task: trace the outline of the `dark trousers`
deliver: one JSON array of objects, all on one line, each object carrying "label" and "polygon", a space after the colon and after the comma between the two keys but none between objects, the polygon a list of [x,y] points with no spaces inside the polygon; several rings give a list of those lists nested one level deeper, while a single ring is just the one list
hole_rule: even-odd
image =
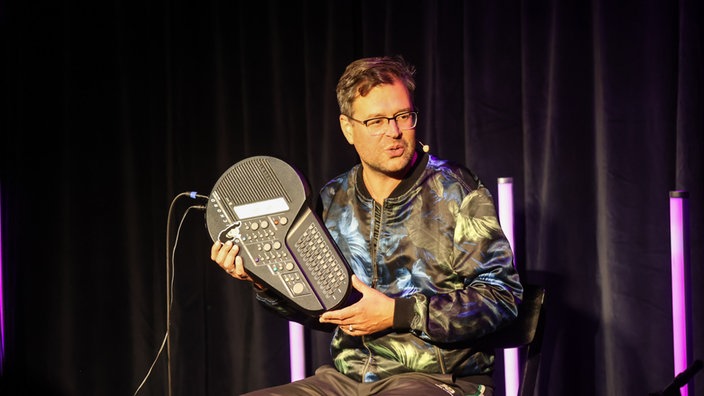
[{"label": "dark trousers", "polygon": [[366,396],[372,395],[383,396],[411,396],[415,395],[430,396],[476,396],[482,395],[493,396],[493,388],[466,380],[460,379],[453,380],[451,375],[416,373],[406,373],[397,375],[371,383],[361,383],[351,379],[340,373],[333,367],[326,365],[317,369],[314,375],[291,383],[255,391],[244,394],[248,396]]}]

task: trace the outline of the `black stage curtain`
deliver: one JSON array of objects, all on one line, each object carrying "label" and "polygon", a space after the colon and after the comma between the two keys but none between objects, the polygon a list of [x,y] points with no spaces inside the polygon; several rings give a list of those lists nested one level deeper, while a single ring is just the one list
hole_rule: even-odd
[{"label": "black stage curtain", "polygon": [[[642,395],[664,388],[674,377],[671,316],[669,192],[687,190],[690,213],[693,358],[704,358],[703,253],[704,197],[704,15],[700,0],[483,1],[180,1],[7,1],[0,3],[2,56],[1,178],[4,342],[3,382],[48,395],[133,395],[157,359],[138,395],[228,395],[289,381],[288,323],[258,306],[248,285],[232,280],[209,260],[210,242],[202,210],[188,208],[201,202],[179,194],[194,191],[207,196],[221,174],[235,162],[253,155],[272,155],[288,161],[304,173],[315,190],[358,160],[339,130],[334,87],[346,64],[357,57],[398,53],[417,66],[418,136],[436,155],[462,162],[475,171],[496,195],[500,176],[514,179],[517,265],[525,281],[546,285],[548,318],[538,387],[542,395]],[[328,333],[307,332],[307,372],[328,361]],[[159,355],[167,327],[167,295],[172,297],[170,341]],[[695,377],[696,394],[704,395],[704,376]]]}]

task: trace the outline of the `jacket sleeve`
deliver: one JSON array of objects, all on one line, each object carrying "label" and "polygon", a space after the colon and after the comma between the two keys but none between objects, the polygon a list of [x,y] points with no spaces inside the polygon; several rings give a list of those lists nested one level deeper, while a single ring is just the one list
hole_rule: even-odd
[{"label": "jacket sleeve", "polygon": [[449,343],[473,341],[502,327],[516,318],[518,305],[522,297],[523,289],[513,262],[512,250],[499,224],[492,198],[487,190],[481,186],[465,196],[453,215],[455,224],[450,265],[461,281],[454,290],[433,293],[418,293],[396,300],[393,326],[397,330],[405,329],[428,341],[439,343]]}]

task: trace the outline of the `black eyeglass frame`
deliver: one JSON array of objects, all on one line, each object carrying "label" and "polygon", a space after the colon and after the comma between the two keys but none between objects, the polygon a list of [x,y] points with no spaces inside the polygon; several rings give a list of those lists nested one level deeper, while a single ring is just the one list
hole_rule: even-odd
[{"label": "black eyeglass frame", "polygon": [[[403,116],[412,115],[414,121],[411,127],[402,128],[399,126],[400,129],[406,130],[413,129],[417,126],[418,116],[418,111],[406,111],[399,113],[392,117],[385,117],[383,116],[379,117],[375,117],[368,119],[364,120],[360,120],[356,119],[349,115],[344,115],[351,120],[359,123],[363,125],[367,128],[370,128],[368,124],[369,122],[374,121],[386,120],[386,124],[382,126],[385,126],[391,123],[389,121],[394,120],[398,126],[399,124],[397,118]],[[373,133],[373,135],[380,135],[384,133],[382,130],[378,133]]]}]

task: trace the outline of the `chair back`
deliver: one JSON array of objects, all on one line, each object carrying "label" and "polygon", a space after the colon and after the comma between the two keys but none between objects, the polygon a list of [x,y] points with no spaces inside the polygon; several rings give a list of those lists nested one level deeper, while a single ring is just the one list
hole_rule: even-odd
[{"label": "chair back", "polygon": [[519,389],[519,396],[533,395],[537,380],[542,342],[544,322],[544,310],[545,288],[539,285],[527,284],[524,287],[523,300],[518,308],[518,316],[512,323],[483,339],[480,344],[486,348],[501,349],[519,348],[519,360],[521,368],[521,375]]}]

